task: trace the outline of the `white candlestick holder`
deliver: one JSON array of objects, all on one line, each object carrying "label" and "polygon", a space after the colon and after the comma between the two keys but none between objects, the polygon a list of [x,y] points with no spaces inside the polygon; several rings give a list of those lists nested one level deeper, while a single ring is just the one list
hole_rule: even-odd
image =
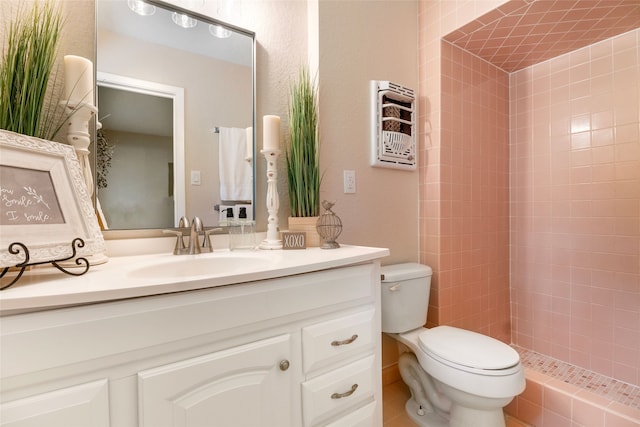
[{"label": "white candlestick holder", "polygon": [[78,158],[89,195],[93,195],[93,181],[89,158],[90,153],[88,149],[91,141],[89,130],[89,121],[93,114],[97,114],[97,108],[89,103],[72,103],[72,101],[62,101],[60,103],[65,109],[70,116],[67,120],[67,141],[75,150]]},{"label": "white candlestick holder", "polygon": [[[89,132],[89,121],[94,114],[97,114],[98,110],[94,105],[85,102],[65,101],[61,101],[60,104],[69,116],[67,120],[67,141],[69,145],[73,146],[79,161],[89,196],[93,195],[94,186],[89,158],[90,153],[88,149],[91,142],[91,138]],[[108,261],[108,257],[103,253],[96,253],[86,257],[91,265],[96,265],[104,263]]]},{"label": "white candlestick holder", "polygon": [[277,159],[280,153],[280,149],[264,149],[260,151],[264,155],[267,162],[267,190],[266,203],[268,214],[267,233],[266,238],[259,246],[260,249],[282,249],[282,240],[280,240],[278,219],[279,199],[277,188]]}]

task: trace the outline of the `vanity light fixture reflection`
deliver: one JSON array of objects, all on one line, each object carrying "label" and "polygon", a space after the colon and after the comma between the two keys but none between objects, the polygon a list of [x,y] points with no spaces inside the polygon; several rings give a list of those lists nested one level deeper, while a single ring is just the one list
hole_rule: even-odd
[{"label": "vanity light fixture reflection", "polygon": [[[220,19],[225,20],[229,20],[233,14],[234,4],[234,0],[218,0],[217,13]],[[231,36],[231,31],[220,25],[210,24],[209,27],[209,32],[214,36],[218,38],[224,39]]]},{"label": "vanity light fixture reflection", "polygon": [[210,24],[209,27],[209,32],[214,36],[222,39],[227,38],[231,36],[231,31],[219,25]]},{"label": "vanity light fixture reflection", "polygon": [[[177,12],[173,12],[171,16],[172,20],[175,24],[179,26],[188,29],[197,26],[198,20],[184,13]],[[203,0],[187,0],[183,2],[186,9],[191,10],[196,10],[204,5],[205,1]]]},{"label": "vanity light fixture reflection", "polygon": [[153,15],[156,11],[156,7],[150,4],[149,4],[142,0],[128,0],[127,4],[130,9],[137,14],[143,16],[148,16]]},{"label": "vanity light fixture reflection", "polygon": [[172,15],[172,19],[174,23],[184,28],[192,28],[196,26],[197,24],[197,20],[192,18],[185,14],[182,14],[177,12],[173,12]]}]

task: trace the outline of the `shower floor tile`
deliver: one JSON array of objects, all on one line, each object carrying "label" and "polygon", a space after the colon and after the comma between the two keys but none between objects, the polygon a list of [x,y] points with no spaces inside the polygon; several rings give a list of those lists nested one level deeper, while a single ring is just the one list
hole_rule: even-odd
[{"label": "shower floor tile", "polygon": [[588,370],[521,347],[513,346],[519,353],[523,366],[553,378],[589,391],[593,393],[623,405],[636,408],[640,407],[640,387],[635,386]]}]

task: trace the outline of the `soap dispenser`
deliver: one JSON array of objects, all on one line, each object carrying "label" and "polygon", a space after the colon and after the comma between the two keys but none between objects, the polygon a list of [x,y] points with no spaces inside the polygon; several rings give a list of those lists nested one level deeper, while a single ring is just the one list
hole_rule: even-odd
[{"label": "soap dispenser", "polygon": [[234,212],[232,207],[227,207],[229,208],[224,209],[225,215],[224,219],[219,222],[220,227],[221,226],[232,226],[234,223]]},{"label": "soap dispenser", "polygon": [[247,218],[247,214],[246,207],[239,207],[238,219],[231,223],[229,229],[229,238],[230,250],[252,250],[256,248],[255,239],[255,223]]}]

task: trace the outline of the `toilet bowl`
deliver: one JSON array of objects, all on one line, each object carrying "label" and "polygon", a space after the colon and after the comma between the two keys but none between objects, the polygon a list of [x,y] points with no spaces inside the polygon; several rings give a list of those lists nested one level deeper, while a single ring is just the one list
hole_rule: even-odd
[{"label": "toilet bowl", "polygon": [[504,427],[503,407],[524,390],[525,384],[524,372],[517,352],[505,343],[484,335],[455,327],[443,326],[427,329],[421,326],[426,322],[430,285],[431,269],[426,266],[414,263],[382,267],[382,331],[397,340],[402,351],[398,364],[403,381],[409,386],[411,397],[405,406],[408,413],[421,427]]}]

